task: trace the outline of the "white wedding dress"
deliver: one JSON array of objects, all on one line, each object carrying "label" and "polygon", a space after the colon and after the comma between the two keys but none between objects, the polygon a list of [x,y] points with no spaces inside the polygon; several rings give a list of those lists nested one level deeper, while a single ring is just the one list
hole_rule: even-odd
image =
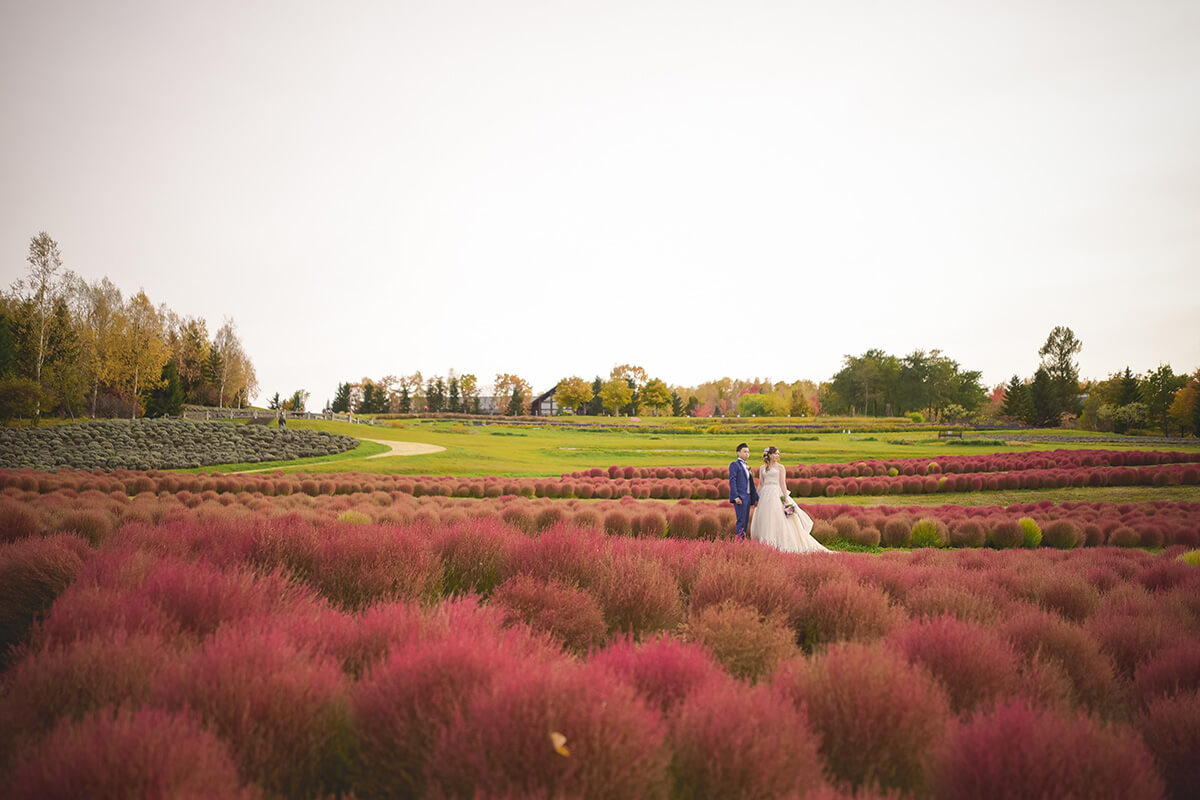
[{"label": "white wedding dress", "polygon": [[749,535],[752,540],[774,547],[782,551],[796,553],[831,552],[811,536],[814,521],[797,505],[795,514],[787,516],[781,498],[786,498],[789,503],[794,503],[786,489],[782,487],[784,467],[776,466],[759,468],[758,501],[750,524]]}]

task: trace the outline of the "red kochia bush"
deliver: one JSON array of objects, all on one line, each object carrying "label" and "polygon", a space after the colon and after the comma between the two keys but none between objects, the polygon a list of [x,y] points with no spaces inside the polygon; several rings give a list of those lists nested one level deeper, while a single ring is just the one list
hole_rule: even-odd
[{"label": "red kochia bush", "polygon": [[38,515],[27,506],[4,498],[0,500],[0,542],[10,542],[39,535],[42,531],[42,523]]},{"label": "red kochia bush", "polygon": [[487,596],[500,581],[506,569],[510,552],[515,546],[515,534],[497,520],[472,520],[440,529],[433,533],[432,546],[441,559],[444,573],[444,586],[446,593],[476,592]]},{"label": "red kochia bush", "polygon": [[691,511],[685,508],[676,508],[667,514],[668,531],[671,538],[684,539],[696,539],[698,534],[698,520],[696,515]]},{"label": "red kochia bush", "polygon": [[667,713],[700,687],[711,681],[729,679],[706,650],[699,646],[663,635],[639,644],[629,637],[622,637],[603,650],[595,652],[589,660],[594,667],[606,670],[634,688],[650,705]]},{"label": "red kochia bush", "polygon": [[528,575],[517,575],[500,585],[491,598],[491,604],[504,610],[507,621],[526,624],[536,631],[547,633],[569,650],[584,653],[603,642],[608,628],[603,611],[595,599],[585,590],[553,579],[548,582]]},{"label": "red kochia bush", "polygon": [[[565,664],[533,670],[520,663],[503,664],[493,673],[491,690],[471,692],[462,713],[444,723],[432,739],[426,772],[431,794],[452,797],[545,797],[602,798],[627,797],[665,798],[667,791],[667,756],[663,721],[626,686],[602,670]],[[565,755],[556,751],[550,736],[555,733],[565,736]]]},{"label": "red kochia bush", "polygon": [[909,518],[897,515],[891,518],[886,522],[882,531],[882,540],[885,545],[892,547],[908,547],[912,540],[912,524]]},{"label": "red kochia bush", "polygon": [[84,797],[105,798],[133,797],[194,798],[260,798],[259,790],[242,786],[227,745],[190,716],[158,710],[116,711],[106,710],[77,721],[65,720],[45,740],[24,751],[5,787],[7,796],[15,800],[65,800]]},{"label": "red kochia bush", "polygon": [[31,741],[45,734],[63,717],[78,718],[109,705],[141,705],[149,695],[153,681],[174,655],[160,637],[141,635],[131,636],[120,630],[99,633],[91,638],[27,653],[5,676],[5,690],[0,696],[0,717],[6,721],[0,728],[0,763],[4,763],[17,741]]},{"label": "red kochia bush", "polygon": [[1112,704],[1117,701],[1118,689],[1112,666],[1095,641],[1080,628],[1050,613],[1031,610],[1013,616],[1003,625],[1001,631],[1026,659],[1045,659],[1062,669],[1071,679],[1073,699],[1093,711],[1103,714],[1113,711]]},{"label": "red kochia bush", "polygon": [[820,752],[830,773],[840,781],[856,788],[875,785],[919,794],[927,788],[929,764],[940,749],[951,714],[947,695],[925,671],[906,662],[902,656],[878,645],[849,643],[833,646],[826,653],[809,659],[797,659],[782,664],[774,678],[774,687],[795,704],[806,708],[810,725],[821,738]]},{"label": "red kochia bush", "polygon": [[771,673],[779,661],[792,656],[796,651],[793,635],[781,615],[764,616],[754,609],[729,600],[717,606],[710,606],[694,613],[689,620],[687,628],[688,636],[705,646],[724,667],[736,678],[754,681]]},{"label": "red kochia bush", "polygon": [[656,632],[673,630],[684,617],[678,581],[660,561],[629,552],[614,552],[602,562],[591,565],[582,582],[601,604],[611,632],[630,633],[637,637]]},{"label": "red kochia bush", "polygon": [[85,542],[76,536],[62,534],[43,538],[27,538],[0,547],[0,668],[7,663],[9,648],[22,640],[37,617],[46,612],[54,601],[74,579],[90,551]]},{"label": "red kochia bush", "polygon": [[355,787],[369,796],[401,795],[424,796],[426,792],[424,777],[425,762],[432,749],[431,737],[453,721],[475,690],[490,687],[494,674],[509,662],[535,668],[526,651],[517,644],[519,635],[479,637],[479,632],[455,628],[423,641],[413,640],[394,649],[385,661],[375,666],[352,688],[352,702],[359,735],[359,759]]},{"label": "red kochia bush", "polygon": [[65,513],[55,527],[61,531],[80,535],[94,545],[99,544],[111,534],[113,527],[112,517],[105,511],[98,509],[79,509]]},{"label": "red kochia bush", "polygon": [[1200,796],[1200,761],[1196,758],[1200,750],[1200,691],[1190,691],[1171,698],[1161,697],[1151,701],[1145,711],[1135,719],[1135,725],[1140,732],[1145,745],[1153,756],[1165,781],[1169,796],[1176,798],[1194,798]]},{"label": "red kochia bush", "polygon": [[323,529],[312,578],[315,585],[325,596],[346,608],[358,608],[379,600],[426,599],[437,596],[442,587],[442,567],[428,540],[417,528],[393,528],[375,525],[332,524]]},{"label": "red kochia bush", "polygon": [[160,679],[154,693],[169,708],[194,710],[232,744],[243,774],[260,783],[270,791],[289,796],[312,796],[338,789],[346,780],[338,757],[346,745],[348,714],[343,675],[335,662],[303,653],[280,631],[258,626],[225,627],[208,639],[201,648],[184,656],[178,667]]},{"label": "red kochia bush", "polygon": [[1193,641],[1182,641],[1174,646],[1162,650],[1139,665],[1134,674],[1133,683],[1135,696],[1140,704],[1145,705],[1160,697],[1170,697],[1182,693],[1200,691],[1200,644]]},{"label": "red kochia bush", "polygon": [[994,712],[955,726],[936,767],[935,797],[969,800],[1040,800],[1051,797],[1094,798],[1098,800],[1161,800],[1164,790],[1148,750],[1128,728],[1106,727],[1086,716],[1031,708],[1019,701],[998,706]]},{"label": "red kochia bush", "polygon": [[831,643],[841,641],[870,641],[886,635],[903,616],[903,612],[891,606],[886,594],[879,588],[845,579],[824,582],[806,599],[802,596],[794,597],[790,617],[791,624],[801,645],[809,652]]},{"label": "red kochia bush", "polygon": [[1075,523],[1067,519],[1059,519],[1048,524],[1043,530],[1043,545],[1059,549],[1068,550],[1079,546],[1085,542],[1085,535]]},{"label": "red kochia bush", "polygon": [[739,552],[737,558],[713,557],[702,560],[699,564],[690,591],[691,610],[695,611],[730,600],[756,608],[760,614],[771,614],[788,610],[791,598],[795,592],[793,581],[787,573],[784,562],[772,552],[760,547]]},{"label": "red kochia bush", "polygon": [[1131,680],[1138,665],[1154,656],[1175,639],[1176,633],[1159,614],[1138,616],[1127,614],[1098,613],[1086,622],[1085,630],[1100,646],[1101,651],[1111,659],[1121,677],[1125,680]]},{"label": "red kochia bush", "polygon": [[791,704],[783,704],[765,687],[750,687],[737,681],[709,682],[685,700],[671,719],[673,794],[678,797],[757,798],[803,795],[810,789],[825,785],[817,749],[819,742],[807,724],[804,713]]},{"label": "red kochia bush", "polygon": [[922,666],[941,683],[948,693],[952,707],[956,713],[973,710],[986,705],[996,697],[1004,698],[1018,689],[1018,659],[1009,644],[982,625],[961,621],[953,617],[942,616],[932,619],[913,622],[892,632],[886,640],[888,646],[900,652],[911,662]]},{"label": "red kochia bush", "polygon": [[994,522],[988,532],[988,542],[998,549],[1007,549],[1021,546],[1024,540],[1024,534],[1022,528],[1015,520],[1007,519],[1002,519]]}]

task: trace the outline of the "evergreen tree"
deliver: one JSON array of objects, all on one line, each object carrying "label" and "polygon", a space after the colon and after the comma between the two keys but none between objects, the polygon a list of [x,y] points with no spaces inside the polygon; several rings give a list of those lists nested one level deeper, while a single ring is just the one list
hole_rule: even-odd
[{"label": "evergreen tree", "polygon": [[376,388],[369,380],[366,384],[362,384],[362,398],[359,402],[359,414],[376,414]]},{"label": "evergreen tree", "polygon": [[268,408],[271,410],[277,410],[280,408],[282,400],[280,395],[277,391],[271,399],[268,404]]},{"label": "evergreen tree", "polygon": [[162,382],[160,386],[149,393],[146,404],[146,417],[178,416],[182,413],[184,402],[184,393],[181,380],[177,368],[173,362],[169,361],[163,366],[161,376]]},{"label": "evergreen tree", "polygon": [[1082,344],[1075,336],[1069,327],[1057,326],[1052,330],[1038,354],[1042,359],[1042,367],[1047,371],[1052,387],[1052,404],[1054,424],[1058,424],[1062,413],[1078,414],[1079,410],[1077,400],[1079,391],[1078,368],[1074,358],[1082,349]]},{"label": "evergreen tree", "polygon": [[1001,409],[1001,415],[1024,421],[1030,418],[1032,413],[1028,388],[1017,375],[1013,375],[1005,389],[1005,397]]},{"label": "evergreen tree", "polygon": [[636,382],[633,378],[625,378],[631,390],[630,401],[624,406],[623,413],[629,416],[635,416],[639,413],[639,409],[641,402],[641,394],[638,386]]},{"label": "evergreen tree", "polygon": [[350,385],[347,381],[346,383],[339,383],[330,410],[335,413],[345,413],[349,411],[351,389]]},{"label": "evergreen tree", "polygon": [[16,366],[16,341],[11,319],[5,313],[0,313],[0,379],[14,373]]},{"label": "evergreen tree", "polygon": [[508,405],[507,411],[507,415],[512,416],[521,416],[525,413],[523,398],[519,388],[514,387],[513,392]]},{"label": "evergreen tree", "polygon": [[412,409],[412,400],[407,386],[402,386],[399,401],[399,412],[405,414],[411,413]]},{"label": "evergreen tree", "polygon": [[460,413],[462,410],[459,388],[459,383],[457,377],[452,377],[449,383],[448,400],[448,410],[452,413]]},{"label": "evergreen tree", "polygon": [[671,394],[672,415],[675,417],[679,417],[683,415],[683,402],[677,391],[673,390]]},{"label": "evergreen tree", "polygon": [[603,400],[600,395],[602,388],[604,384],[600,377],[596,377],[592,385],[593,398],[586,406],[586,413],[593,416],[602,415],[604,409]]},{"label": "evergreen tree", "polygon": [[1191,424],[1193,436],[1200,438],[1200,397],[1197,397],[1192,407]]},{"label": "evergreen tree", "polygon": [[1030,395],[1029,414],[1024,420],[1029,424],[1039,427],[1046,427],[1057,426],[1059,420],[1057,416],[1057,404],[1054,389],[1054,383],[1048,371],[1043,367],[1039,367],[1030,388]]},{"label": "evergreen tree", "polygon": [[1151,424],[1161,424],[1164,436],[1168,436],[1168,412],[1176,392],[1186,384],[1186,376],[1176,376],[1169,364],[1161,364],[1158,368],[1147,373],[1141,384],[1141,395],[1147,409],[1148,419]]},{"label": "evergreen tree", "polygon": [[1118,377],[1117,384],[1117,395],[1115,405],[1119,407],[1141,401],[1140,382],[1128,366]]},{"label": "evergreen tree", "polygon": [[439,413],[443,410],[445,398],[444,393],[444,385],[442,380],[439,376],[436,380],[432,378],[428,380],[426,388],[426,400],[427,410],[431,413]]}]

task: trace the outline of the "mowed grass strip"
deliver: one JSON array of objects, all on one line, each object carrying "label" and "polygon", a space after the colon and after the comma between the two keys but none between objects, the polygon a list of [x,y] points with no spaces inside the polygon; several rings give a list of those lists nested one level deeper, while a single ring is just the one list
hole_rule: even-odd
[{"label": "mowed grass strip", "polygon": [[[364,459],[379,452],[356,449],[332,458],[279,463],[284,472],[301,471],[317,473],[353,471],[386,474],[522,477],[545,477],[594,467],[623,466],[722,466],[733,460],[736,444],[747,440],[755,454],[772,443],[783,451],[785,464],[842,463],[867,459],[954,456],[1061,449],[1198,449],[1200,445],[1146,446],[1133,437],[1122,443],[1013,442],[1005,444],[949,445],[934,432],[855,434],[791,434],[764,436],[736,433],[707,434],[698,424],[694,433],[661,434],[635,424],[618,430],[579,427],[484,424],[445,420],[410,420],[375,426],[318,420],[290,420],[288,426],[341,433],[359,438],[428,443],[447,448],[443,453]],[[203,471],[240,471],[268,466],[260,463],[208,466]],[[987,440],[1003,439],[1003,432],[988,432]]]}]

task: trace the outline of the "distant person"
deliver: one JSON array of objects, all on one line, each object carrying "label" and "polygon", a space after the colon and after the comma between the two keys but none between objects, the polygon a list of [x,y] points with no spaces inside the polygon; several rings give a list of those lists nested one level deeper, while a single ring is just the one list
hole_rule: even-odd
[{"label": "distant person", "polygon": [[286,428],[286,411],[281,411],[278,418],[278,424],[281,429]]},{"label": "distant person", "polygon": [[754,482],[754,478],[748,465],[749,447],[745,442],[737,446],[737,459],[731,462],[729,469],[730,501],[735,506],[736,520],[736,536],[738,540],[745,540],[750,518],[750,508],[758,502],[758,496]]}]

